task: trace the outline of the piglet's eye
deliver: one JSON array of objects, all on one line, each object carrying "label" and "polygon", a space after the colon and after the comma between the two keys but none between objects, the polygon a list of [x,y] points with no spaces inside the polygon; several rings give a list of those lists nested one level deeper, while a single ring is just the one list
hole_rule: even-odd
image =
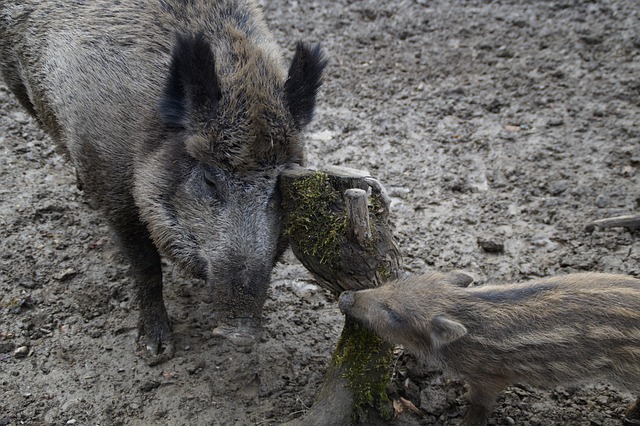
[{"label": "piglet's eye", "polygon": [[387,314],[389,318],[390,322],[391,322],[397,325],[401,325],[405,323],[406,319],[399,314],[398,312],[391,308],[387,305],[383,305],[383,309]]}]

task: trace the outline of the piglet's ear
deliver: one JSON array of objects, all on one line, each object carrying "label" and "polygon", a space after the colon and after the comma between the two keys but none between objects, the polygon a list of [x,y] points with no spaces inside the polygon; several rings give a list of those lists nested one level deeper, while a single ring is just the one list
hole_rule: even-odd
[{"label": "piglet's ear", "polygon": [[446,318],[442,316],[436,316],[431,320],[430,334],[431,342],[433,349],[438,349],[457,340],[467,334],[467,329],[460,323]]},{"label": "piglet's ear", "polygon": [[446,279],[453,285],[459,287],[467,287],[476,281],[475,277],[465,272],[459,271],[453,271],[446,274]]},{"label": "piglet's ear", "polygon": [[194,35],[177,34],[168,75],[160,104],[160,114],[168,126],[176,128],[186,128],[190,122],[205,121],[214,115],[221,93],[215,68],[215,59],[210,44],[202,33]]},{"label": "piglet's ear", "polygon": [[298,128],[301,128],[309,123],[312,119],[315,106],[316,95],[318,90],[322,83],[322,73],[327,63],[327,60],[318,44],[312,46],[299,42],[291,65],[289,71],[288,78],[285,84],[285,90],[289,109]]}]

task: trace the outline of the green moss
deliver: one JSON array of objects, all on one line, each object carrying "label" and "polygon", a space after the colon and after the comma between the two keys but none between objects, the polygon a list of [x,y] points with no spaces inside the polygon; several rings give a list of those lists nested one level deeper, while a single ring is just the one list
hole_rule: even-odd
[{"label": "green moss", "polygon": [[[291,241],[304,254],[318,259],[321,264],[337,267],[340,261],[340,249],[347,224],[346,213],[337,211],[336,206],[338,194],[332,187],[326,173],[316,172],[308,177],[295,181],[284,195],[285,209],[288,213],[286,228],[286,232]],[[286,205],[287,200],[296,200],[290,205]]]},{"label": "green moss", "polygon": [[343,376],[347,381],[354,395],[353,423],[361,422],[366,420],[367,407],[373,407],[385,419],[390,419],[392,415],[391,404],[386,391],[391,375],[390,365],[392,360],[392,347],[370,330],[353,320],[347,319],[345,323],[345,328],[339,341],[334,356],[333,361],[336,366],[344,370]]},{"label": "green moss", "polygon": [[380,198],[372,194],[369,198],[369,207],[370,213],[376,214],[376,215],[385,208],[380,200]]},{"label": "green moss", "polygon": [[381,282],[385,282],[390,279],[391,275],[391,271],[389,269],[388,265],[385,263],[379,263],[377,267],[376,271],[381,280]]}]

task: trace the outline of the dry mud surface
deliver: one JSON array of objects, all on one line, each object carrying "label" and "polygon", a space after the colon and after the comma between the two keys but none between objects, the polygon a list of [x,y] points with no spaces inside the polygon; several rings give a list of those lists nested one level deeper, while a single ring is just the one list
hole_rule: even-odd
[{"label": "dry mud surface", "polygon": [[[619,228],[586,232],[584,226],[595,219],[640,211],[640,8],[637,0],[597,1],[431,1],[320,0],[307,2],[276,0],[263,3],[269,24],[289,53],[298,39],[321,41],[331,58],[316,117],[307,139],[308,165],[336,164],[370,170],[388,189],[394,199],[391,212],[407,270],[414,272],[462,269],[477,275],[480,283],[518,280],[581,271],[617,272],[640,276],[640,233]],[[175,359],[151,368],[135,353],[136,312],[123,258],[116,251],[105,223],[75,186],[74,169],[55,153],[51,141],[17,104],[4,86],[0,88],[0,425],[272,425],[297,417],[311,406],[344,321],[332,299],[319,288],[291,254],[275,269],[265,316],[265,336],[256,348],[243,351],[211,336],[211,302],[203,285],[167,264],[166,299],[179,346]],[[598,383],[588,387],[542,391],[523,386],[510,387],[500,398],[491,425],[617,425],[632,396]],[[401,412],[392,425],[455,425],[464,413],[463,384],[426,370],[408,355],[398,356],[391,396],[409,400],[426,415]]]}]

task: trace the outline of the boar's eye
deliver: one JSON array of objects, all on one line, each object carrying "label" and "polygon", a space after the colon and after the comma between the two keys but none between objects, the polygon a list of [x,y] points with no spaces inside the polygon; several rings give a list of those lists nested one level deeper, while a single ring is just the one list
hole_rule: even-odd
[{"label": "boar's eye", "polygon": [[216,186],[216,182],[214,176],[210,173],[205,172],[203,175],[204,182],[209,186],[215,188]]},{"label": "boar's eye", "polygon": [[205,169],[203,172],[202,177],[205,184],[205,189],[208,196],[217,197],[219,196],[219,189],[220,179],[218,175],[213,170],[209,170]]}]

